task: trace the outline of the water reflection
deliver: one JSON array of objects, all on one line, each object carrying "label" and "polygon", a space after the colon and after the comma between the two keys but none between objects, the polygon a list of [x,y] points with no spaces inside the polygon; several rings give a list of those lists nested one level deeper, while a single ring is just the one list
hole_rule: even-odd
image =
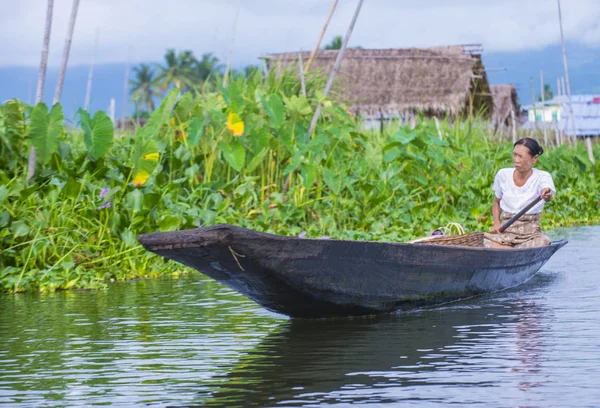
[{"label": "water reflection", "polygon": [[105,291],[77,291],[44,295],[0,296],[0,403],[22,407],[115,405],[120,407],[255,406],[347,406],[353,403],[373,403],[376,407],[388,402],[393,406],[420,406],[546,407],[555,406],[584,407],[598,406],[600,369],[600,306],[600,282],[598,278],[600,227],[568,231],[569,245],[560,250],[529,284],[504,292],[453,305],[407,314],[366,319],[292,322],[281,316],[272,314],[216,282],[197,276],[176,280],[149,280],[116,285]]},{"label": "water reflection", "polygon": [[[498,386],[498,377],[491,373],[503,372],[508,375],[501,379],[514,383],[521,393],[543,385],[541,381],[531,379],[531,374],[540,372],[540,360],[544,351],[542,337],[548,312],[534,301],[507,298],[500,302],[485,305],[470,303],[405,315],[353,320],[325,321],[292,321],[283,324],[240,360],[237,368],[217,380],[209,392],[198,397],[203,406],[237,405],[252,406],[353,403],[377,403],[431,401],[439,400],[443,388],[450,390],[446,398],[461,400],[469,395],[465,387],[482,390]],[[438,389],[428,398],[433,387]]]}]

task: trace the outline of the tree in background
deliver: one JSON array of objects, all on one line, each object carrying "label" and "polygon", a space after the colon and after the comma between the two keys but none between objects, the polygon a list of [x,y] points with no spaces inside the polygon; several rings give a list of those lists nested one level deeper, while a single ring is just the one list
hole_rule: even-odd
[{"label": "tree in background", "polygon": [[247,78],[254,74],[257,71],[262,71],[261,67],[257,65],[249,65],[244,67],[244,76]]},{"label": "tree in background", "polygon": [[219,62],[218,58],[211,53],[204,53],[199,61],[197,59],[194,64],[195,66],[196,78],[201,84],[212,78],[213,80],[216,76],[215,74],[221,73],[222,66]]},{"label": "tree in background", "polygon": [[[133,69],[136,78],[129,81],[131,98],[146,109],[148,113],[155,109],[154,98],[159,97],[169,88],[176,87],[184,91],[200,91],[204,85],[209,84],[212,88],[223,75],[223,67],[218,58],[211,53],[204,53],[198,61],[192,51],[186,50],[178,53],[173,49],[168,49],[164,57],[164,64],[157,64],[153,66],[143,63]],[[243,76],[248,77],[257,71],[262,71],[259,66],[249,65],[240,70],[231,71],[233,77]],[[142,117],[146,114],[137,107],[135,117]]]},{"label": "tree in background", "polygon": [[[554,92],[553,92],[551,87],[550,84],[545,83],[544,86],[544,100],[547,101],[551,100],[554,96]],[[539,96],[538,97],[538,101],[542,101],[542,99],[541,95]]]},{"label": "tree in background", "polygon": [[161,95],[157,88],[159,85],[155,70],[150,65],[146,64],[141,64],[133,69],[135,77],[134,79],[129,81],[131,88],[131,97],[140,104],[145,106],[148,112],[152,112],[154,109],[154,97],[160,97]]},{"label": "tree in background", "polygon": [[[343,37],[338,35],[339,36],[335,36],[329,44],[325,45],[323,49],[326,50],[340,50],[343,42]],[[348,49],[362,49],[362,47],[360,46],[357,46],[353,47],[348,47]]]},{"label": "tree in background", "polygon": [[343,41],[343,37],[338,35],[339,36],[335,36],[329,44],[325,45],[324,50],[336,50],[341,49],[341,48]]},{"label": "tree in background", "polygon": [[168,49],[165,55],[165,66],[158,65],[159,73],[157,79],[161,86],[163,91],[172,86],[182,89],[182,90],[192,88],[194,84],[194,67],[195,59],[191,51],[184,51],[178,54],[177,55],[174,49]]}]

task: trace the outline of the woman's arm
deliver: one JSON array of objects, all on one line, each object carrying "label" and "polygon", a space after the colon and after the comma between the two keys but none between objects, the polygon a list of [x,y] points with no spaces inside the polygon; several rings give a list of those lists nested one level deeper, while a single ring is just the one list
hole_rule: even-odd
[{"label": "woman's arm", "polygon": [[551,174],[547,172],[543,172],[540,181],[540,185],[541,189],[539,190],[541,198],[547,202],[551,200],[554,195],[556,194],[556,190]]},{"label": "woman's arm", "polygon": [[501,225],[500,214],[501,216],[500,202],[501,198],[499,198],[495,197],[492,209],[493,223],[494,225],[491,231],[493,233],[497,233],[500,231],[498,231]]}]

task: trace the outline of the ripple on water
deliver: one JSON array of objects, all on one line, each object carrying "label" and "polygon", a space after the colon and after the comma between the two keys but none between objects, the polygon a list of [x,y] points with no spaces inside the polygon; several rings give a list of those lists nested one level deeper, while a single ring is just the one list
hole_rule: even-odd
[{"label": "ripple on water", "polygon": [[118,406],[303,406],[344,406],[356,403],[382,405],[422,406],[475,405],[490,407],[519,406],[594,406],[600,399],[597,382],[600,377],[600,302],[600,284],[598,277],[600,226],[562,231],[571,242],[557,253],[535,278],[519,288],[433,309],[364,319],[325,321],[292,321],[267,311],[221,285],[197,275],[177,280],[140,281],[114,285],[107,291],[8,296],[0,296],[0,403],[29,407],[110,404]]}]

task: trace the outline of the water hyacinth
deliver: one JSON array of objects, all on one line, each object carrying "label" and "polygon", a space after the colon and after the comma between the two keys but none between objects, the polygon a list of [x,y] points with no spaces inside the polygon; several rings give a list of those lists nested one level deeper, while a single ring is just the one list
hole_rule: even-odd
[{"label": "water hyacinth", "polygon": [[101,188],[100,195],[99,193],[99,198],[101,201],[110,190],[109,188]]},{"label": "water hyacinth", "polygon": [[[101,188],[100,195],[99,193],[99,198],[100,200],[104,199],[106,195],[110,192],[110,188]],[[98,210],[111,208],[111,201],[110,199],[96,209]]]},{"label": "water hyacinth", "polygon": [[107,202],[98,207],[98,210],[102,209],[106,209],[111,208],[111,200],[108,200]]},{"label": "water hyacinth", "polygon": [[[390,120],[383,129],[366,129],[350,119],[344,106],[329,104],[310,143],[306,133],[310,122],[310,107],[320,103],[314,91],[323,88],[325,81],[308,93],[307,108],[286,103],[301,90],[295,75],[266,80],[258,75],[240,79],[232,86],[185,99],[175,89],[165,97],[146,125],[113,140],[107,137],[114,126],[107,126],[106,134],[92,129],[91,148],[100,144],[110,150],[103,158],[80,167],[79,161],[92,154],[80,141],[80,132],[61,127],[61,141],[72,149],[52,148],[56,159],[40,165],[51,174],[51,181],[34,194],[23,195],[17,187],[22,169],[27,162],[29,149],[22,135],[30,132],[30,116],[24,106],[0,106],[0,147],[3,151],[0,175],[10,182],[0,186],[0,230],[5,233],[0,244],[15,251],[3,251],[0,266],[5,273],[0,280],[0,291],[49,290],[74,286],[97,287],[104,284],[103,273],[114,274],[119,280],[137,276],[156,276],[180,272],[179,266],[157,262],[140,248],[123,253],[122,237],[165,230],[184,229],[222,223],[242,223],[242,227],[302,238],[331,239],[405,242],[432,233],[435,228],[453,221],[462,223],[467,231],[487,231],[491,225],[490,203],[494,196],[490,187],[496,170],[509,164],[512,144],[489,133],[489,127],[475,118],[470,126],[450,126],[446,120],[440,123],[443,139],[439,139],[435,122],[423,117],[414,128]],[[584,148],[561,147],[548,149],[539,162],[540,168],[552,173],[557,185],[568,186],[568,193],[558,195],[543,217],[543,229],[576,223],[589,224],[599,222],[599,168],[579,159],[585,155]],[[48,227],[69,233],[37,239],[35,207],[50,212]],[[56,273],[72,257],[82,260],[70,274]],[[80,245],[79,231],[98,237],[98,242]],[[190,131],[187,142],[173,136],[173,131]],[[447,236],[458,231],[457,227],[440,228]],[[199,224],[200,217],[191,208],[206,212]],[[54,269],[46,275],[37,272],[49,267]],[[46,175],[37,180],[45,184]],[[44,243],[46,252],[37,249]]]}]

